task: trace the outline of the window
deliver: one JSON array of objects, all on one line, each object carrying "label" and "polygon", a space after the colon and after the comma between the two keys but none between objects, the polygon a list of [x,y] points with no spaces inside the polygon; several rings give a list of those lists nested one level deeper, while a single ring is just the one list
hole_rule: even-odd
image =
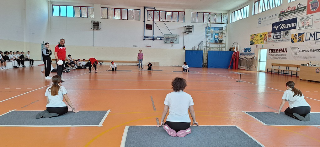
[{"label": "window", "polygon": [[73,17],[94,18],[94,11],[93,7],[81,6],[75,6],[57,5],[53,5],[52,8],[52,16],[70,17]]},{"label": "window", "polygon": [[[113,17],[114,19],[123,20],[133,20],[140,21],[140,9],[133,9],[117,8],[112,9],[115,11],[113,11],[114,13],[114,17]],[[151,14],[147,16],[149,17],[148,18],[153,15]]]},{"label": "window", "polygon": [[288,0],[288,3],[296,1],[297,0]]},{"label": "window", "polygon": [[147,13],[147,20],[150,21],[161,21],[166,22],[164,21],[169,22],[184,22],[185,12],[183,11],[169,11],[153,10],[148,10]]},{"label": "window", "polygon": [[104,7],[101,7],[101,18],[104,19],[108,19],[108,8]]},{"label": "window", "polygon": [[230,16],[230,23],[243,19],[247,18],[248,16],[249,18],[249,5],[246,6],[240,9],[233,11]]},{"label": "window", "polygon": [[281,5],[282,4],[282,0],[258,0],[254,2],[252,11],[252,15],[258,14],[265,11],[272,9]]},{"label": "window", "polygon": [[208,17],[209,19],[210,12],[192,12],[191,15],[191,22],[194,23],[204,23],[208,22]]}]

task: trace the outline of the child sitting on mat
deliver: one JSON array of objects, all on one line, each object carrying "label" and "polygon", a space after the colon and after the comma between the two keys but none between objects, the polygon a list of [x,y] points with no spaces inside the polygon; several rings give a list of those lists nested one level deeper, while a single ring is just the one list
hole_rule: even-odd
[{"label": "child sitting on mat", "polygon": [[182,64],[182,71],[185,72],[189,72],[189,68],[186,62],[185,61],[183,66]]},{"label": "child sitting on mat", "polygon": [[108,70],[112,69],[112,71],[116,71],[117,69],[117,65],[113,62],[115,61],[112,61],[109,69]]},{"label": "child sitting on mat", "polygon": [[148,66],[148,70],[152,70],[152,63],[149,62]]},{"label": "child sitting on mat", "polygon": [[286,83],[286,87],[287,89],[284,93],[282,98],[282,102],[280,106],[279,111],[275,113],[281,114],[280,113],[280,112],[286,100],[289,104],[289,107],[283,112],[287,115],[293,118],[297,119],[301,121],[310,121],[310,112],[311,108],[304,98],[303,94],[302,93],[299,89],[295,88],[295,84],[293,81],[289,81]]},{"label": "child sitting on mat", "polygon": [[67,113],[68,111],[68,107],[64,101],[63,100],[64,98],[67,103],[72,109],[72,111],[76,113],[78,112],[72,104],[70,100],[67,95],[67,91],[66,91],[65,87],[60,85],[61,81],[61,77],[58,75],[56,75],[52,77],[52,82],[53,82],[52,86],[48,87],[46,90],[45,95],[47,98],[47,100],[46,111],[42,112],[37,115],[37,118],[41,118],[45,116],[46,113],[55,114],[57,115],[50,115],[53,116],[59,116]]},{"label": "child sitting on mat", "polygon": [[[183,91],[187,85],[186,80],[182,78],[176,77],[172,82],[172,86],[173,92],[169,93],[166,97],[164,103],[164,110],[162,115],[160,127],[161,126],[163,125],[163,127],[169,135],[173,137],[177,136],[179,137],[183,137],[191,133],[190,124],[191,122],[188,111],[188,109],[193,119],[193,124],[197,125],[195,114],[193,106],[194,105],[192,97],[187,93]],[[165,123],[164,124],[164,119],[168,111],[169,108],[169,114],[167,118]]]}]

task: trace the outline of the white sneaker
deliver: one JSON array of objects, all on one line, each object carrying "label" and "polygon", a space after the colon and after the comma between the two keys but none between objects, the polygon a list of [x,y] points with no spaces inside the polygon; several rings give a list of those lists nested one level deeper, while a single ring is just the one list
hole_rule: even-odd
[{"label": "white sneaker", "polygon": [[44,78],[46,79],[52,79],[52,77],[48,76],[46,77]]}]

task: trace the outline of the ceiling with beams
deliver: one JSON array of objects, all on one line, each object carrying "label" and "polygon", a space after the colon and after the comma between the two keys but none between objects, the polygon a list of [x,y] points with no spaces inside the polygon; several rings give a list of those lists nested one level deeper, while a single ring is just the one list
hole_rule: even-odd
[{"label": "ceiling with beams", "polygon": [[160,8],[177,9],[184,9],[203,10],[207,10],[212,12],[217,11],[226,11],[231,10],[249,1],[250,0],[48,0],[55,3],[65,3],[86,4],[97,4],[108,5],[118,7],[143,7],[143,6]]}]

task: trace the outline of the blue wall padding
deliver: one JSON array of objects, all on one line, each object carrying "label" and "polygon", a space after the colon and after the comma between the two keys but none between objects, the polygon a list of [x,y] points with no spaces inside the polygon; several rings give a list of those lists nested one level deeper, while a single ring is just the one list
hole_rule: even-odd
[{"label": "blue wall padding", "polygon": [[193,50],[186,50],[185,53],[185,62],[187,62],[188,66],[191,67],[199,67],[201,68],[203,64],[203,51]]},{"label": "blue wall padding", "polygon": [[228,69],[230,62],[230,61],[232,57],[233,51],[208,51],[208,68],[223,68]]}]

